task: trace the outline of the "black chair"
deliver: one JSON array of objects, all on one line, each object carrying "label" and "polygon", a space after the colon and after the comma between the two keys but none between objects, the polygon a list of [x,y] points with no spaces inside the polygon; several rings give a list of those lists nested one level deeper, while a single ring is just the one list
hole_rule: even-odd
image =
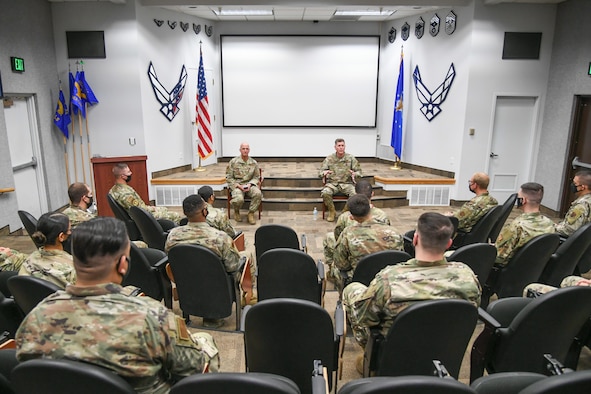
[{"label": "black chair", "polygon": [[164,300],[166,306],[172,310],[172,286],[166,274],[166,265],[168,262],[168,256],[161,250],[148,248],[139,248],[132,243],[130,253],[129,272],[122,283],[123,286],[132,285],[140,288],[144,294],[159,301]]},{"label": "black chair", "polygon": [[289,248],[302,250],[297,233],[291,228],[287,226],[278,224],[268,224],[259,226],[255,232],[255,250],[257,263],[262,254],[269,250],[277,248]]},{"label": "black chair", "polygon": [[515,202],[517,198],[517,193],[512,193],[507,199],[502,206],[500,214],[496,222],[492,228],[489,234],[488,238],[491,242],[495,242],[499,234],[512,211],[513,207],[515,206]]},{"label": "black chair", "polygon": [[[364,377],[378,376],[433,375],[433,360],[440,360],[447,368],[451,376],[457,378],[465,351],[476,326],[478,312],[476,307],[467,301],[458,299],[431,300],[418,301],[409,306],[397,315],[385,339],[377,328],[371,330],[371,334],[365,348],[364,359]],[[415,341],[408,338],[421,338]]]},{"label": "black chair", "polygon": [[260,372],[276,374],[287,377],[296,383],[303,394],[308,394],[312,392],[312,371],[315,360],[321,360],[323,365],[327,368],[329,387],[336,386],[333,376],[338,370],[338,357],[342,334],[342,319],[338,320],[336,333],[330,316],[326,310],[317,304],[309,301],[296,299],[277,298],[258,302],[245,314],[244,331],[244,337],[246,368],[248,372]]},{"label": "black chair", "polygon": [[274,298],[296,298],[311,301],[322,305],[324,282],[323,272],[322,262],[316,264],[311,256],[299,250],[287,248],[276,248],[264,252],[257,261],[257,288],[259,301]]},{"label": "black chair", "polygon": [[575,274],[578,275],[588,272],[591,270],[591,246],[587,248],[587,249],[583,254],[580,259],[575,270]]},{"label": "black chair", "polygon": [[27,314],[40,302],[45,298],[50,295],[61,289],[60,287],[53,283],[36,277],[24,275],[19,275],[13,277],[8,280],[8,286],[13,296],[16,303],[25,314]]},{"label": "black chair", "polygon": [[496,293],[499,298],[522,296],[523,290],[527,285],[538,281],[550,257],[559,245],[559,236],[555,233],[543,234],[533,238],[520,248],[511,259],[505,267],[500,267],[494,266],[484,287],[481,299],[481,307],[486,307],[491,296]]},{"label": "black chair", "polygon": [[344,385],[339,392],[339,394],[389,394],[393,393],[408,394],[430,394],[434,393],[441,394],[474,394],[475,391],[466,385],[453,379],[430,376],[412,376],[388,377],[375,377],[352,380]]},{"label": "black chair", "polygon": [[8,334],[8,338],[14,338],[17,330],[24,317],[24,314],[18,306],[13,298],[9,298],[4,296],[4,294],[0,293],[0,333],[7,332]]},{"label": "black chair", "polygon": [[239,292],[238,285],[233,276],[227,273],[223,264],[218,256],[207,248],[195,245],[182,244],[172,247],[168,254],[169,262],[178,295],[180,308],[186,320],[190,323],[189,316],[192,315],[210,319],[218,319],[230,316],[232,312],[232,304],[235,303],[236,319],[236,330],[240,329],[240,320],[241,306],[238,298]]},{"label": "black chair", "polygon": [[0,350],[0,393],[5,394],[15,394],[15,392],[11,382],[11,375],[12,371],[18,364],[16,357],[16,349],[4,349]]},{"label": "black chair", "polygon": [[4,294],[7,297],[11,297],[12,295],[8,287],[7,282],[11,277],[19,275],[18,274],[18,272],[14,271],[0,271],[0,292]]},{"label": "black chair", "polygon": [[121,377],[110,371],[92,364],[69,360],[41,358],[23,362],[17,365],[12,372],[12,383],[17,394],[76,394],[82,392],[86,394],[135,394],[133,387]]},{"label": "black chair", "polygon": [[251,373],[225,373],[197,374],[184,378],[172,387],[170,394],[218,393],[231,394],[299,394],[300,392],[296,384],[288,378],[282,376],[271,374],[249,372]]},{"label": "black chair", "polygon": [[582,345],[579,334],[591,315],[591,287],[569,287],[552,291],[535,298],[514,297],[497,300],[489,305],[486,311],[479,309],[479,318],[485,325],[483,330],[476,339],[472,348],[470,376],[471,382],[480,377],[485,369],[490,373],[522,371],[549,374],[544,358],[544,354],[552,354],[559,362],[575,370]]},{"label": "black chair", "polygon": [[587,370],[585,371],[577,371],[549,377],[538,381],[530,385],[520,392],[520,394],[561,394],[565,393],[572,394],[588,394],[591,390],[591,371]]},{"label": "black chair", "polygon": [[28,212],[23,210],[19,210],[18,215],[25,229],[37,247],[43,246],[38,244],[33,240],[32,236],[36,231],[37,224],[37,220],[33,215]]},{"label": "black chair", "polygon": [[375,252],[360,259],[353,273],[352,282],[360,282],[367,286],[374,278],[377,273],[387,266],[407,261],[412,258],[409,254],[403,251],[389,250],[382,250],[384,251]]},{"label": "black chair", "polygon": [[485,284],[493,266],[497,253],[495,246],[487,243],[476,243],[463,246],[455,251],[446,259],[449,261],[461,262],[469,266],[474,272],[482,287]]},{"label": "black chair", "polygon": [[481,377],[475,380],[470,386],[477,394],[518,394],[525,388],[541,380],[548,378],[546,375],[530,372],[501,372]]},{"label": "black chair", "polygon": [[587,223],[565,240],[551,256],[545,268],[540,277],[539,282],[557,287],[559,287],[561,282],[566,276],[573,275],[582,256],[591,245],[591,223]]},{"label": "black chair", "polygon": [[141,234],[135,222],[124,208],[116,202],[110,194],[107,194],[108,203],[116,218],[120,219],[125,223],[128,233],[130,240],[134,241],[138,240],[142,240]]},{"label": "black chair", "polygon": [[470,232],[461,234],[458,232],[458,236],[454,240],[454,244],[452,247],[456,249],[463,246],[475,243],[489,243],[489,235],[492,229],[497,222],[502,212],[502,206],[494,206],[485,214],[484,214],[472,228]]},{"label": "black chair", "polygon": [[148,247],[164,251],[168,233],[164,231],[160,223],[155,219],[151,213],[141,208],[133,206],[129,209],[129,214],[137,226],[141,234],[143,241],[147,243]]}]

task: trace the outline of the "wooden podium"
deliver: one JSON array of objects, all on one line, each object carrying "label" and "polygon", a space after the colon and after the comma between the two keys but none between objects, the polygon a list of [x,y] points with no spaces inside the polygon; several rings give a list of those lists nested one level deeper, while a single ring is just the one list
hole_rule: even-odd
[{"label": "wooden podium", "polygon": [[113,167],[119,163],[126,163],[132,172],[132,179],[129,185],[134,188],[146,204],[149,200],[147,175],[146,164],[147,156],[126,156],[122,157],[95,157],[91,159],[95,185],[94,194],[97,206],[98,216],[115,216],[111,210],[106,197],[115,180],[112,171]]}]

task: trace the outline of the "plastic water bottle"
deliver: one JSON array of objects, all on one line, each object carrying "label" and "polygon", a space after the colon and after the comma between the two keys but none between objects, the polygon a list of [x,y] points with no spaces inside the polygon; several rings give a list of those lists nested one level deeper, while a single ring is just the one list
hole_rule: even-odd
[{"label": "plastic water bottle", "polygon": [[313,219],[315,222],[318,218],[318,211],[316,207],[314,207],[313,212]]}]

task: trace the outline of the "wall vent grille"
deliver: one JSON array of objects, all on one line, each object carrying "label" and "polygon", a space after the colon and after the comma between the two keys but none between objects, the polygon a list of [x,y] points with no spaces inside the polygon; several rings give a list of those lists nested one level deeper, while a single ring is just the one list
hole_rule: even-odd
[{"label": "wall vent grille", "polygon": [[428,185],[426,186],[411,186],[406,197],[409,201],[409,206],[449,206],[450,202],[450,186],[445,186]]}]

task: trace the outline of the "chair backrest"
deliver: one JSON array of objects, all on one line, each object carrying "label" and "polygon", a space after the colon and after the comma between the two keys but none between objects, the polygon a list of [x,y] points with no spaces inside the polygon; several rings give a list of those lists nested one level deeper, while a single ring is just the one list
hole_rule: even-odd
[{"label": "chair backrest", "polygon": [[[478,313],[476,307],[467,301],[458,299],[435,300],[419,301],[404,309],[395,319],[386,337],[380,345],[377,356],[376,376],[433,375],[433,360],[439,360],[445,365],[451,376],[457,378],[465,351],[476,326]],[[414,337],[418,340],[408,340]]]},{"label": "chair backrest", "polygon": [[137,226],[127,211],[109,194],[107,194],[107,199],[108,203],[116,218],[120,219],[125,223],[128,233],[129,238],[133,241],[137,240],[141,240],[141,234]]},{"label": "chair backrest", "polygon": [[346,384],[339,390],[339,394],[388,394],[392,393],[411,394],[430,394],[434,393],[441,394],[474,394],[475,391],[466,385],[453,379],[430,376],[414,376],[391,377],[374,377],[358,379],[351,381]]},{"label": "chair backrest", "polygon": [[543,234],[533,238],[520,248],[501,271],[493,287],[499,298],[515,296],[522,296],[523,290],[527,285],[538,281],[552,253],[557,249],[559,242],[559,236],[555,233]]},{"label": "chair backrest", "polygon": [[[32,236],[36,231],[37,223],[37,219],[31,214],[28,212],[23,210],[19,210],[17,213],[24,227],[28,234],[31,238],[32,240]],[[42,246],[36,243],[35,243],[37,247]]]},{"label": "chair backrest", "polygon": [[258,301],[274,298],[296,298],[311,301],[320,304],[322,296],[322,285],[319,280],[317,267],[311,256],[299,250],[287,248],[276,248],[264,252],[257,261],[257,281]]},{"label": "chair backrest", "polygon": [[579,261],[577,267],[577,272],[580,273],[585,273],[591,270],[591,246],[589,246],[585,252],[584,252]]},{"label": "chair backrest", "polygon": [[14,300],[14,299],[5,297],[4,294],[0,293],[0,333],[7,332],[9,333],[9,338],[13,338],[18,328],[24,317],[23,313]]},{"label": "chair backrest", "polygon": [[481,377],[475,380],[470,386],[473,389],[479,394],[518,394],[525,388],[536,382],[547,378],[547,376],[542,374],[529,372],[502,372]]},{"label": "chair backrest", "polygon": [[[230,316],[232,312],[232,304],[235,300],[234,278],[228,275],[221,260],[215,253],[204,247],[195,245],[182,244],[172,247],[168,254],[169,262],[174,278],[179,299],[179,305],[184,315],[191,315],[209,318],[224,318]],[[236,320],[239,321],[239,315]]]},{"label": "chair backrest", "polygon": [[491,230],[488,237],[494,244],[499,234],[507,219],[511,213],[516,201],[517,197],[517,193],[512,193],[507,199],[502,206],[500,215]]},{"label": "chair backrest", "polygon": [[[142,250],[132,243],[131,244],[129,269],[129,271],[122,283],[123,286],[132,285],[140,288],[144,294],[159,301],[164,299],[163,276],[158,270],[153,267]],[[152,251],[159,252],[162,258],[166,257],[165,253],[159,250],[151,249]]]},{"label": "chair backrest", "polygon": [[251,373],[222,373],[200,374],[192,375],[183,379],[172,387],[170,394],[218,393],[233,394],[299,394],[300,391],[295,383],[286,377],[272,374],[249,372]]},{"label": "chair backrest", "polygon": [[261,225],[255,232],[255,249],[257,262],[263,253],[271,249],[278,248],[284,248],[299,249],[300,246],[297,234],[293,229],[285,225],[273,224]]},{"label": "chair backrest", "polygon": [[129,211],[129,214],[137,226],[141,234],[143,240],[147,243],[149,247],[164,251],[167,235],[160,224],[151,214],[142,208],[132,206]]},{"label": "chair backrest", "polygon": [[14,271],[0,271],[0,292],[4,294],[7,297],[11,297],[12,295],[8,287],[7,282],[11,277],[19,275],[18,274],[18,272]]},{"label": "chair backrest", "polygon": [[329,387],[332,383],[332,375],[337,369],[337,356],[338,342],[335,337],[332,320],[328,312],[318,304],[306,300],[276,298],[259,302],[251,307],[245,315],[244,336],[246,366],[247,372],[260,372],[276,374],[287,377],[295,382],[302,393],[309,394],[312,390],[312,371],[315,360],[321,360],[328,373]]},{"label": "chair backrest", "polygon": [[377,273],[387,266],[407,261],[412,258],[409,254],[403,251],[391,250],[383,250],[368,255],[360,259],[353,273],[352,282],[360,282],[367,286],[374,278]]},{"label": "chair backrest", "polygon": [[489,235],[493,227],[501,214],[502,208],[501,206],[495,206],[490,209],[472,228],[470,232],[466,234],[462,241],[462,244],[457,246],[462,246],[475,243],[487,243],[488,241]]},{"label": "chair backrest", "polygon": [[585,252],[591,245],[591,223],[587,223],[565,240],[551,256],[543,272],[540,277],[540,282],[557,287],[559,287],[561,282],[565,277],[573,274],[581,258]]},{"label": "chair backrest", "polygon": [[469,266],[474,272],[482,286],[485,284],[493,266],[497,253],[495,246],[487,243],[476,243],[463,246],[458,249],[446,259],[449,261],[461,262]]},{"label": "chair backrest", "polygon": [[8,281],[8,286],[17,304],[26,315],[43,299],[59,290],[61,290],[60,287],[53,283],[36,277],[24,275],[20,275],[12,277]]},{"label": "chair backrest", "polygon": [[591,315],[591,287],[568,287],[555,290],[542,295],[529,302],[512,320],[508,327],[497,330],[497,342],[487,369],[492,372],[524,371],[547,374],[544,354],[551,354],[560,362],[564,364],[574,339]]},{"label": "chair backrest", "polygon": [[523,390],[519,394],[561,394],[565,393],[572,394],[588,394],[591,390],[591,371],[587,370],[583,371],[580,371],[562,374],[563,375],[552,376],[534,383]]},{"label": "chair backrest", "polygon": [[12,383],[17,394],[31,393],[40,394],[55,394],[59,393],[68,394],[78,393],[93,394],[105,393],[114,394],[131,394],[136,393],[132,386],[121,377],[106,369],[91,364],[62,359],[35,359],[23,362],[16,366],[12,373]]}]

